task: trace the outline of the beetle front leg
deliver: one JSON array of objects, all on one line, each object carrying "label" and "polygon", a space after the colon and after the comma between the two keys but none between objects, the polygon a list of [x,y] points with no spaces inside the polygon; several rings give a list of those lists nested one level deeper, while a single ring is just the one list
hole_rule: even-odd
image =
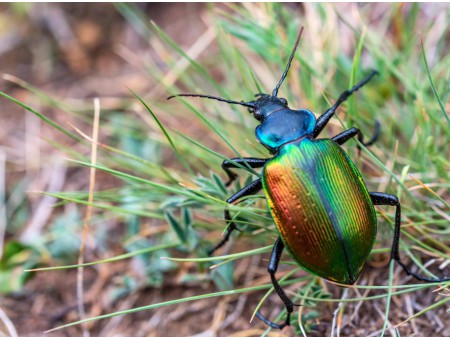
[{"label": "beetle front leg", "polygon": [[394,234],[393,242],[391,250],[391,260],[395,260],[404,270],[408,274],[421,281],[428,282],[445,282],[450,281],[450,277],[446,278],[439,279],[435,278],[429,278],[421,276],[410,271],[408,267],[400,261],[399,251],[399,247],[401,219],[401,206],[399,201],[397,197],[389,194],[377,192],[371,192],[369,194],[371,198],[374,205],[387,205],[396,207],[395,219]]},{"label": "beetle front leg", "polygon": [[252,168],[260,168],[264,166],[269,159],[248,157],[246,158],[242,158],[233,158],[226,160],[224,160],[222,164],[222,168],[226,173],[229,179],[224,185],[228,186],[239,176],[230,170],[232,168],[242,168],[236,164],[243,166],[249,165]]},{"label": "beetle front leg", "polygon": [[[231,204],[246,196],[252,195],[256,193],[262,189],[262,184],[261,179],[257,179],[250,184],[240,190],[232,196],[225,202]],[[238,229],[232,220],[229,209],[224,209],[224,217],[226,222],[228,226],[224,235],[221,241],[208,252],[208,255],[212,255],[216,250],[220,248],[229,240],[230,236],[233,231]]]},{"label": "beetle front leg", "polygon": [[289,299],[281,287],[276,279],[275,274],[277,270],[282,253],[284,249],[284,243],[279,236],[274,246],[271,255],[269,264],[268,269],[274,289],[286,307],[287,313],[286,319],[284,323],[280,324],[275,323],[262,316],[259,310],[256,314],[258,318],[271,327],[277,329],[283,329],[285,326],[290,325],[290,317],[293,311],[294,306],[293,302]]},{"label": "beetle front leg", "polygon": [[334,114],[338,107],[350,97],[354,92],[358,90],[370,81],[378,72],[373,69],[370,74],[364,79],[349,90],[344,91],[339,97],[333,106],[320,116],[317,119],[315,128],[313,132],[313,137],[316,138],[327,124]]}]

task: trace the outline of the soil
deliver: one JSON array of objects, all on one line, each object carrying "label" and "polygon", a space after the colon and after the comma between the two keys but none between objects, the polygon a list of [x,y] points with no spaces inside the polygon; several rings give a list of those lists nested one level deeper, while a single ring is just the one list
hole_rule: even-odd
[{"label": "soil", "polygon": [[[31,8],[10,4],[0,4],[0,20],[9,20],[12,27],[10,37],[0,40],[1,73],[15,76],[56,97],[68,97],[79,100],[99,96],[104,98],[105,105],[114,107],[117,99],[130,96],[124,83],[132,83],[144,92],[156,87],[156,83],[144,83],[137,70],[124,60],[124,50],[131,49],[137,54],[149,56],[148,45],[124,19],[112,4],[62,4],[52,3],[25,5]],[[88,323],[85,327],[91,336],[175,337],[190,336],[202,337],[215,336],[259,336],[265,332],[265,325],[259,321],[249,322],[254,309],[265,292],[213,298],[163,307]],[[54,336],[83,336],[81,326],[71,327],[46,334],[43,332],[79,319],[76,303],[76,270],[37,273],[19,293],[0,296],[0,306],[21,337]],[[180,284],[177,274],[167,274],[161,287],[138,287],[121,297],[116,294],[121,276],[136,272],[130,266],[133,262],[118,262],[86,268],[84,272],[85,304],[87,317],[218,291],[211,282]],[[45,190],[54,172],[47,167],[47,159],[53,163],[60,155],[49,143],[40,143],[39,155],[26,148],[26,136],[33,132],[33,116],[16,105],[2,99],[0,141],[8,159],[7,186],[9,190],[26,177],[32,180],[28,190]],[[307,303],[300,309],[315,316],[307,324],[308,336],[327,336],[331,334],[334,314],[339,322],[341,336],[378,336],[383,323],[385,300],[349,303],[341,317],[338,303],[320,304],[314,307]],[[208,24],[204,14],[205,4],[171,4],[156,3],[136,5],[186,50],[206,28]],[[450,327],[445,308],[441,308],[399,328],[402,336],[450,336]],[[237,288],[270,282],[265,269],[267,261],[247,259],[239,262],[236,268]],[[407,296],[393,297],[390,314],[391,322],[400,322],[405,319],[404,312],[413,313],[420,310],[433,294],[423,291],[423,298],[412,299]],[[1,80],[1,90],[18,99],[34,106],[39,106],[39,99],[11,81]],[[387,269],[372,261],[365,272],[375,276],[365,277],[377,285],[388,279]],[[70,190],[87,189],[86,183],[76,183],[77,170],[70,169],[65,173],[64,186]],[[277,297],[273,295],[264,303],[263,312],[277,312],[283,307]],[[30,218],[43,200],[40,196],[29,194],[27,201]],[[6,237],[6,241],[20,238],[32,221],[25,221],[22,229]],[[271,332],[267,336],[293,336],[297,334],[292,327],[279,332]],[[58,137],[50,127],[42,125],[41,135],[48,139]],[[333,296],[345,296],[340,287],[327,285]],[[0,323],[0,337],[9,335],[2,319]],[[115,185],[106,176],[98,181],[104,186]],[[50,110],[45,114],[58,121],[58,111]],[[251,271],[255,274],[255,280],[247,281],[245,276]],[[74,144],[70,139],[57,139],[69,146]],[[110,251],[117,256],[122,251]],[[45,225],[38,231],[45,232]],[[386,335],[394,335],[391,330]]]}]

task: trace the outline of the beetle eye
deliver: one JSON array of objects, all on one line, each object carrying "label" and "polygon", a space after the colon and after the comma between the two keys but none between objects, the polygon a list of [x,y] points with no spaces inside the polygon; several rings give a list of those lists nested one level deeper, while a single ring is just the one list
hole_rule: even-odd
[{"label": "beetle eye", "polygon": [[280,98],[280,102],[281,100],[282,102],[286,107],[288,104],[288,103],[286,99],[284,98]]},{"label": "beetle eye", "polygon": [[[262,116],[261,111],[257,111],[254,108],[253,113],[253,117],[257,120],[261,122],[263,119],[263,114]],[[256,111],[256,113],[254,112]]]},{"label": "beetle eye", "polygon": [[249,107],[248,110],[249,113],[254,113],[255,109],[256,108]]}]

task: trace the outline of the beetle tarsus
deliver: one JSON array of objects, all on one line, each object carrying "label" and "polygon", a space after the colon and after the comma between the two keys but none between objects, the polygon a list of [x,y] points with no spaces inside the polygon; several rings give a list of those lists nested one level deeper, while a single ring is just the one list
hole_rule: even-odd
[{"label": "beetle tarsus", "polygon": [[240,232],[241,232],[241,229],[240,231],[232,221],[229,226],[227,228],[225,233],[223,237],[213,248],[208,251],[208,256],[212,256],[214,252],[222,247],[229,239],[233,231],[236,230]]},{"label": "beetle tarsus", "polygon": [[237,179],[238,175],[234,173],[227,169],[224,169],[226,172],[228,176],[228,180],[229,181],[225,182],[225,186],[228,187],[233,183],[233,181]]},{"label": "beetle tarsus", "polygon": [[400,259],[395,259],[395,260],[403,269],[407,274],[421,281],[429,283],[433,283],[446,282],[450,281],[450,277],[442,278],[430,278],[424,277],[415,273],[414,273],[411,271],[409,269],[405,264],[400,261]]},{"label": "beetle tarsus", "polygon": [[281,324],[279,324],[272,322],[266,318],[258,311],[256,314],[257,317],[261,320],[267,325],[275,329],[282,329],[285,327],[290,325],[290,318],[291,312],[287,312],[287,314],[285,322]]},{"label": "beetle tarsus", "polygon": [[381,131],[381,125],[379,121],[377,120],[375,120],[375,129],[374,133],[372,137],[369,141],[365,142],[363,142],[363,136],[360,132],[361,136],[360,135],[361,139],[358,138],[359,141],[366,147],[373,145],[378,139],[380,135]]}]

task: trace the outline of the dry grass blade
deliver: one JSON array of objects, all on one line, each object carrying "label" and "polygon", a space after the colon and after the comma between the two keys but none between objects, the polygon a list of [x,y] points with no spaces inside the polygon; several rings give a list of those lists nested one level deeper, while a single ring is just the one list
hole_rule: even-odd
[{"label": "dry grass blade", "polygon": [[[97,145],[99,133],[100,107],[100,100],[97,98],[94,99],[94,107],[93,130],[92,135],[91,158],[91,167],[89,170],[90,174],[89,183],[88,203],[92,204],[94,200],[96,170],[95,166],[97,162]],[[92,206],[88,205],[86,208],[86,212],[84,222],[82,234],[82,239],[79,253],[78,264],[83,264],[85,252],[90,226],[92,215]],[[84,267],[79,267],[77,270],[77,299],[79,315],[81,320],[85,319],[84,298],[83,281]],[[83,332],[83,337],[89,337],[90,334],[85,324],[82,324]]]},{"label": "dry grass blade", "polygon": [[[352,140],[343,147],[360,172],[369,191],[395,194],[402,203],[400,254],[412,271],[425,275],[448,276],[450,137],[448,113],[449,26],[450,8],[443,4],[408,3],[396,4],[287,4],[283,3],[221,4],[64,4],[3,4],[0,17],[20,41],[2,52],[2,66],[8,70],[0,96],[2,112],[0,170],[0,197],[5,205],[0,212],[0,287],[2,308],[21,336],[62,326],[61,335],[204,336],[368,336],[442,335],[450,326],[446,318],[448,285],[417,283],[398,266],[387,270],[395,211],[392,207],[376,208],[379,229],[374,248],[357,283],[345,289],[304,272],[288,254],[283,255],[277,279],[293,302],[304,305],[292,315],[291,326],[280,332],[270,331],[258,320],[248,323],[256,307],[276,322],[282,322],[286,311],[271,286],[267,270],[267,256],[278,234],[261,194],[231,207],[224,201],[259,176],[260,171],[238,166],[239,180],[226,187],[222,161],[234,157],[270,157],[255,137],[256,120],[242,106],[197,99],[164,100],[168,96],[182,92],[219,96],[235,102],[252,100],[255,93],[270,93],[282,74],[301,25],[305,27],[302,41],[280,90],[292,109],[308,109],[319,117],[347,87],[374,69],[380,74],[342,106],[321,136],[328,139],[342,132],[343,126],[356,127],[368,138],[376,120],[382,125],[379,142],[357,154]],[[228,256],[208,257],[206,253],[225,227],[223,208],[227,207],[241,232],[227,248]],[[102,112],[92,118],[91,97],[101,97]],[[53,272],[22,273],[23,269]],[[127,88],[143,94],[131,96]]]}]

